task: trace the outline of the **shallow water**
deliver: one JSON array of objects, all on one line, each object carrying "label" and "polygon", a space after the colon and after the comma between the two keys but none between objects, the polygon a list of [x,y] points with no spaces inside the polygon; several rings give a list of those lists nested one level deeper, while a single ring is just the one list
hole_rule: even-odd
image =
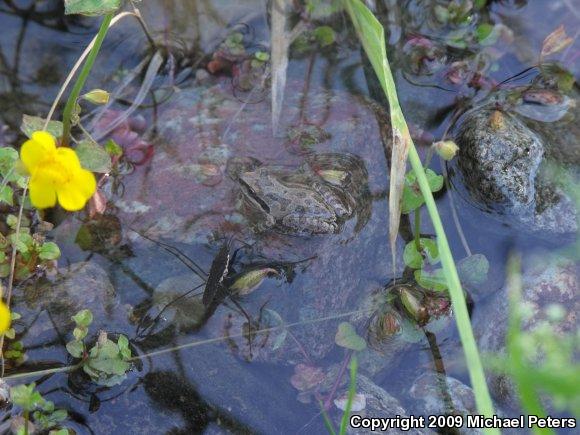
[{"label": "shallow water", "polygon": [[[144,17],[160,45],[173,49],[173,61],[163,64],[143,105],[132,114],[133,128],[143,139],[127,154],[131,162],[102,189],[110,201],[105,216],[90,223],[84,214],[65,216],[56,212],[47,216],[58,224],[50,235],[62,248],[61,268],[86,260],[104,269],[114,289],[113,293],[86,295],[80,289],[74,299],[95,311],[94,334],[100,328],[127,335],[141,359],[123,384],[108,389],[89,384],[79,373],[31,376],[44,396],[70,412],[68,426],[81,433],[325,433],[317,403],[302,403],[291,380],[299,363],[325,369],[342,362],[346,353],[333,342],[338,323],[351,320],[364,298],[402,275],[402,242],[400,238],[394,277],[388,240],[388,165],[380,135],[380,122],[371,103],[360,49],[343,30],[340,48],[291,56],[283,114],[277,134],[271,133],[269,91],[261,88],[245,93],[231,76],[204,77],[199,72],[233,27],[246,31],[247,48],[268,47],[269,35],[263,2],[183,1],[151,0],[141,5]],[[305,158],[283,132],[298,124],[314,125],[331,135],[316,148],[316,152],[352,153],[361,159],[368,173],[368,191],[358,199],[364,204],[337,234],[295,237],[268,232],[255,234],[240,208],[239,190],[228,174],[228,163],[235,158],[255,158],[266,164],[297,168]],[[0,7],[2,79],[0,101],[4,143],[18,145],[20,114],[45,115],[65,75],[97,29],[96,20],[63,18],[59,1],[44,2],[35,13],[30,1],[14,1]],[[451,111],[461,97],[473,98],[472,90],[448,82],[442,72],[415,74],[404,44],[419,32],[435,37],[440,36],[421,16],[422,1],[410,1],[397,7],[385,0],[388,7],[383,19],[402,107],[424,157],[429,141],[440,138],[450,123]],[[206,272],[226,239],[239,251],[234,266],[238,272],[258,264],[278,268],[282,272],[265,280],[253,293],[239,298],[239,303],[253,319],[270,309],[291,326],[280,350],[267,354],[247,347],[240,335],[246,317],[234,303],[221,304],[201,328],[195,323],[200,301],[188,296],[160,313],[162,306],[203,282],[174,255],[141,234],[176,248]],[[464,191],[438,193],[437,202],[456,260],[467,256],[451,212],[455,206],[470,251],[487,256],[491,272],[487,281],[473,291],[473,316],[485,316],[485,300],[503,286],[506,258],[510,251],[554,250],[573,241],[574,237],[555,240],[526,232],[478,209],[465,199]],[[578,27],[577,12],[566,2],[505,2],[493,2],[485,19],[506,25],[513,33],[513,43],[493,46],[497,59],[487,78],[500,83],[534,64],[545,36],[562,23],[573,37]],[[21,334],[29,361],[7,374],[27,372],[70,363],[64,345],[71,332],[57,328],[67,322],[58,303],[28,297],[29,285],[16,288],[16,309],[26,319],[39,318]],[[384,360],[361,362],[361,371],[400,402],[410,415],[422,412],[408,390],[418,375],[434,370],[432,347],[424,338],[418,342],[389,348]],[[112,90],[148,53],[147,41],[137,24],[129,19],[110,31],[88,86]],[[453,321],[448,321],[434,334],[448,375],[470,384]],[[569,48],[567,67],[577,79],[580,58],[577,41]],[[124,111],[141,84],[137,79],[113,108]],[[433,232],[424,212],[422,234]],[[443,169],[436,158],[431,165],[438,174]],[[143,322],[158,315],[158,321],[146,328]],[[333,405],[331,412],[334,419],[341,414]]]}]

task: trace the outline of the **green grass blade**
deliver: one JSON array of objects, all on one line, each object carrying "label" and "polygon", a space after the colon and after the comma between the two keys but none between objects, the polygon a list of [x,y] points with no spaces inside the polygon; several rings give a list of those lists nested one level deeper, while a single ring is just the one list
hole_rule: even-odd
[{"label": "green grass blade", "polygon": [[[416,175],[419,186],[424,197],[427,209],[437,236],[437,241],[443,268],[454,310],[458,329],[475,395],[478,412],[488,417],[492,417],[494,413],[493,405],[488,391],[481,361],[474,337],[463,292],[451,252],[435,202],[428,184],[422,163],[410,136],[408,128],[397,97],[395,84],[388,62],[383,27],[368,8],[359,0],[344,0],[345,6],[373,68],[389,101],[392,125],[409,141],[409,160]],[[487,433],[500,434],[499,429],[486,429]]]},{"label": "green grass blade", "polygon": [[336,435],[336,430],[335,432],[334,426],[327,413],[324,405],[322,401],[319,401],[319,404],[324,421],[325,426],[327,430],[330,435]]},{"label": "green grass blade", "polygon": [[347,399],[346,407],[342,417],[340,426],[339,435],[346,435],[347,426],[349,419],[353,401],[356,393],[356,381],[358,369],[358,361],[355,354],[353,355],[351,360],[350,369],[350,381],[348,394]]}]

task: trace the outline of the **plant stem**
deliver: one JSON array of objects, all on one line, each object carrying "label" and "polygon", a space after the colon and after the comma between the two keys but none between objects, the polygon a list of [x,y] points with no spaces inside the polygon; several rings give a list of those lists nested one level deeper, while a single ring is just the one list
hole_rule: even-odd
[{"label": "plant stem", "polygon": [[[12,293],[15,274],[17,250],[16,243],[13,244],[11,255],[10,271],[6,296],[6,305],[10,307]],[[19,240],[24,204],[26,197],[28,186],[28,181],[24,188],[21,199],[20,204],[15,231],[15,236],[16,240]],[[4,377],[5,364],[4,357],[4,347],[5,335],[0,336],[0,377]],[[0,292],[0,298],[1,296],[1,290]]]},{"label": "plant stem", "polygon": [[[469,317],[465,298],[444,229],[431,191],[428,183],[422,163],[411,137],[397,96],[396,87],[387,57],[384,28],[371,11],[359,0],[344,0],[344,4],[356,30],[362,45],[377,76],[389,103],[393,132],[401,136],[397,138],[400,146],[408,146],[408,158],[415,174],[437,237],[437,243],[444,273],[454,309],[457,326],[465,356],[472,386],[474,391],[478,412],[489,418],[493,417],[494,411]],[[500,434],[499,429],[486,429],[486,433]],[[391,202],[398,198],[390,198]]]},{"label": "plant stem", "polygon": [[62,146],[68,146],[71,127],[71,117],[76,103],[80,95],[80,93],[92,69],[97,56],[100,50],[103,41],[108,31],[110,23],[113,17],[113,13],[105,15],[100,27],[93,46],[89,53],[77,80],[69,96],[63,112],[63,127]]},{"label": "plant stem", "polygon": [[414,230],[415,234],[414,235],[415,247],[418,253],[421,253],[420,235],[421,217],[420,212],[420,208],[417,208],[414,213],[414,224],[415,228]]},{"label": "plant stem", "polygon": [[29,411],[26,409],[25,409],[23,414],[24,414],[25,425],[24,430],[24,435],[28,435],[29,433]]}]

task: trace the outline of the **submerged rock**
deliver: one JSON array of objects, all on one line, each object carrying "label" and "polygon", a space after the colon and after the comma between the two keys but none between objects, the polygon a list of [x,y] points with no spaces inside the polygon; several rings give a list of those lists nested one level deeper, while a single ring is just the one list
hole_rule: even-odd
[{"label": "submerged rock", "polygon": [[[444,376],[434,373],[427,373],[418,377],[413,383],[409,391],[409,395],[414,401],[415,406],[413,410],[417,413],[424,416],[427,422],[428,416],[441,415],[478,415],[474,393],[471,387],[452,377],[448,376]],[[482,431],[474,429],[466,429],[464,423],[464,428],[459,430],[459,433],[482,433]],[[450,403],[447,403],[442,393],[442,388],[446,389]]]},{"label": "submerged rock", "polygon": [[[371,418],[375,417],[392,418],[400,417],[402,419],[406,419],[410,417],[408,412],[397,399],[364,375],[359,374],[356,381],[357,385],[356,389],[358,406],[353,408],[351,415],[357,415]],[[411,434],[416,435],[433,433],[431,430],[422,428],[413,428],[406,430],[395,428],[390,428],[384,433],[393,434]],[[367,428],[354,428],[349,425],[347,425],[347,434],[371,434],[377,432]],[[339,425],[342,417],[343,410],[337,407],[335,401],[335,408],[333,412],[336,417],[334,419],[337,425]],[[343,391],[342,397],[346,397],[347,392]],[[342,403],[339,398],[338,404]]]},{"label": "submerged rock", "polygon": [[533,130],[518,116],[502,110],[485,108],[474,109],[466,114],[456,134],[456,140],[460,148],[457,160],[458,168],[470,197],[479,207],[497,214],[507,221],[513,220],[528,231],[555,234],[570,234],[577,230],[575,204],[559,184],[547,159],[547,146],[543,138]]}]

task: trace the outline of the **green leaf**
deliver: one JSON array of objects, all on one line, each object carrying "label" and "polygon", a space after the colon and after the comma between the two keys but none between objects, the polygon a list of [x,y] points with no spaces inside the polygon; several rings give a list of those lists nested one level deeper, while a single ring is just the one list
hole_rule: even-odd
[{"label": "green leaf", "polygon": [[44,260],[55,260],[59,258],[61,254],[60,250],[57,244],[53,242],[45,242],[41,247],[39,253],[39,257]]},{"label": "green leaf", "polygon": [[[414,171],[409,171],[405,177],[405,182],[403,190],[401,212],[407,214],[423,205],[425,201],[418,184],[416,175]],[[431,192],[437,192],[442,188],[444,179],[442,175],[438,175],[433,171],[428,168],[425,172]]]},{"label": "green leaf", "polygon": [[421,252],[418,252],[414,240],[408,243],[405,247],[403,257],[405,264],[409,267],[416,269],[423,267],[424,261],[423,252],[426,256],[430,264],[436,264],[439,260],[439,254],[436,241],[428,238],[421,238],[420,241]]},{"label": "green leaf", "polygon": [[478,42],[482,42],[485,39],[489,37],[493,30],[494,26],[488,23],[482,23],[476,28],[475,33],[476,38]]},{"label": "green leaf", "polygon": [[10,272],[10,265],[7,263],[3,264],[0,264],[0,276],[1,278],[5,278],[9,276]]},{"label": "green leaf", "polygon": [[17,151],[13,148],[9,147],[0,147],[0,175],[6,178],[7,174],[10,174],[7,181],[13,181],[19,176],[14,170],[16,163],[19,159],[19,155]]},{"label": "green leaf", "polygon": [[366,342],[363,338],[358,335],[351,324],[347,322],[340,322],[335,338],[335,343],[340,346],[351,350],[360,351],[366,349]]},{"label": "green leaf", "polygon": [[73,316],[71,318],[77,325],[85,327],[89,327],[93,320],[93,316],[92,312],[88,309],[83,309]]},{"label": "green leaf", "polygon": [[106,152],[111,156],[121,156],[123,153],[122,147],[115,142],[114,140],[110,139],[105,143],[104,147]]},{"label": "green leaf", "polygon": [[461,260],[457,265],[458,273],[462,282],[468,285],[481,285],[487,280],[489,269],[489,263],[486,257],[481,254],[475,254]]},{"label": "green leaf", "polygon": [[49,435],[69,435],[69,430],[65,428],[60,428],[62,429],[55,430],[51,430],[49,433]]},{"label": "green leaf", "polygon": [[28,385],[22,384],[11,388],[10,391],[11,398],[13,403],[27,411],[31,411],[38,405],[43,402],[43,398],[35,389],[36,386],[34,382]]},{"label": "green leaf", "polygon": [[76,340],[79,341],[83,340],[87,335],[88,333],[88,328],[87,328],[83,326],[77,326],[73,331],[73,335]]},{"label": "green leaf", "polygon": [[15,229],[18,219],[15,215],[11,214],[9,214],[6,219],[6,223],[10,228]]},{"label": "green leaf", "polygon": [[415,279],[420,286],[427,289],[438,291],[443,291],[447,289],[447,284],[446,279],[443,272],[443,269],[439,268],[432,272],[421,270],[415,270],[414,275]]},{"label": "green leaf", "polygon": [[11,315],[11,320],[13,321],[18,320],[22,318],[21,314],[13,311],[9,314]]},{"label": "green leaf", "polygon": [[33,240],[31,235],[25,232],[18,234],[18,239],[15,232],[8,237],[12,245],[16,247],[17,251],[24,254],[28,252],[33,243]]},{"label": "green leaf", "polygon": [[10,339],[14,339],[15,337],[15,332],[14,328],[10,328],[4,332],[4,336]]},{"label": "green leaf", "polygon": [[[27,115],[23,115],[22,120],[21,126],[21,130],[26,136],[30,138],[35,131],[41,131],[44,129],[45,119],[39,117]],[[59,121],[55,121],[51,120],[48,124],[46,131],[56,138],[62,136],[63,124]]]},{"label": "green leaf", "polygon": [[313,33],[315,37],[319,44],[323,47],[330,45],[334,43],[336,39],[336,33],[331,27],[327,26],[320,26],[315,29]]},{"label": "green leaf", "polygon": [[13,190],[10,186],[6,185],[1,189],[0,190],[0,202],[2,202],[6,203],[11,206],[13,205]]},{"label": "green leaf", "polygon": [[106,173],[111,171],[111,159],[109,153],[102,147],[90,139],[85,139],[80,142],[76,148],[76,152],[83,167],[90,171],[100,173]]},{"label": "green leaf", "polygon": [[267,62],[270,58],[270,57],[269,53],[262,51],[257,51],[254,55],[255,59],[262,62]]},{"label": "green leaf", "polygon": [[82,342],[83,341],[72,340],[74,341],[71,341],[66,344],[66,348],[70,355],[74,357],[75,358],[82,358],[84,350],[84,346]]},{"label": "green leaf", "polygon": [[129,342],[126,336],[124,335],[120,335],[117,342],[117,345],[122,356],[125,360],[131,358],[131,351],[129,347]]},{"label": "green leaf", "polygon": [[72,14],[80,14],[90,16],[95,16],[104,15],[108,13],[116,11],[120,6],[120,0],[65,0],[65,14],[69,15]]}]

